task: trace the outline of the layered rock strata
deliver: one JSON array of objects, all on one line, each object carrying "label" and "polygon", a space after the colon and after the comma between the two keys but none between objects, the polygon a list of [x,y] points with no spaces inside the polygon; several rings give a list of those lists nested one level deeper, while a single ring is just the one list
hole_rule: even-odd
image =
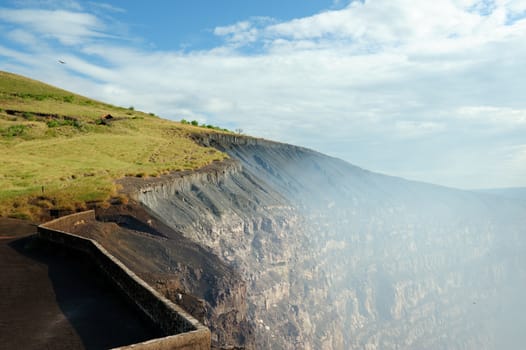
[{"label": "layered rock strata", "polygon": [[[232,160],[215,164],[197,173],[179,174],[141,184],[135,196],[157,219],[216,257],[239,276],[245,288],[239,294],[231,293],[229,307],[209,303],[223,318],[216,320],[215,344],[219,347],[235,347],[285,349],[421,349],[495,349],[520,344],[525,334],[519,324],[525,324],[524,305],[519,293],[526,285],[526,208],[524,203],[495,196],[451,189],[375,174],[344,162],[303,148],[239,136],[211,135],[196,136],[196,142],[227,152]],[[245,333],[234,337],[221,333],[231,331],[226,324],[246,324]],[[185,279],[195,278],[191,272]]]}]

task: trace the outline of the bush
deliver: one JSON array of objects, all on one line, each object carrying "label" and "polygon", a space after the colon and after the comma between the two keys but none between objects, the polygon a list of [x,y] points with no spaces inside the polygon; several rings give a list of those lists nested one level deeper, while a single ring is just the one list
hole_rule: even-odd
[{"label": "bush", "polygon": [[47,126],[50,128],[58,127],[60,125],[57,120],[51,120],[47,122]]},{"label": "bush", "polygon": [[83,129],[84,125],[79,121],[75,119],[52,119],[54,120],[50,120],[46,123],[49,128],[53,128],[63,126],[71,126],[77,129]]},{"label": "bush", "polygon": [[28,112],[23,112],[22,115],[23,118],[30,121],[34,121],[35,120],[35,116],[32,113]]},{"label": "bush", "polygon": [[26,125],[18,124],[19,125],[14,125],[10,126],[2,132],[3,137],[4,136],[11,137],[19,136],[23,134],[24,134],[28,127]]},{"label": "bush", "polygon": [[181,119],[180,123],[189,125],[198,126],[205,128],[222,131],[228,132],[232,132],[230,130],[216,126],[209,124],[205,124],[199,125],[198,121],[194,120],[193,120],[190,122],[185,119]]}]

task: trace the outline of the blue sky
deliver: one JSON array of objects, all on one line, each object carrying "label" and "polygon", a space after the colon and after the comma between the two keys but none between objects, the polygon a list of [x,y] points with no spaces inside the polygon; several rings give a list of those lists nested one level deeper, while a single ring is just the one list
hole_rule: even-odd
[{"label": "blue sky", "polygon": [[295,0],[285,1],[281,0],[251,1],[228,0],[214,1],[160,1],[154,2],[149,7],[140,2],[132,2],[124,0],[111,2],[112,6],[125,10],[120,12],[118,16],[136,36],[145,38],[149,44],[158,49],[169,50],[177,49],[192,50],[209,49],[216,45],[221,45],[221,39],[212,34],[215,28],[221,26],[226,26],[255,17],[265,17],[278,21],[284,21],[300,17],[309,16],[331,8],[338,8],[337,4],[330,0],[309,1],[301,0]]},{"label": "blue sky", "polygon": [[371,170],[418,180],[462,188],[480,188],[526,186],[526,98],[526,0],[464,0],[416,1],[402,0],[336,1],[331,0],[253,1],[128,1],[20,0],[0,2],[0,69],[24,75],[107,102],[155,113],[169,119],[193,119],[234,129],[241,128],[248,134],[309,147]]}]

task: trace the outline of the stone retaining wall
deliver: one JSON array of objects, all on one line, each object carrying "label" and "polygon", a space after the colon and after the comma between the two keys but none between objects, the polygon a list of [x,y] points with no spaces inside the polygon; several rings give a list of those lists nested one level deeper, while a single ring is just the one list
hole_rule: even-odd
[{"label": "stone retaining wall", "polygon": [[91,210],[66,216],[38,226],[38,237],[62,245],[70,249],[78,250],[86,253],[102,271],[106,274],[119,290],[123,292],[136,307],[165,333],[167,337],[152,340],[119,348],[118,349],[162,350],[166,349],[187,350],[201,350],[210,349],[210,331],[189,314],[156,291],[123,264],[96,241],[67,232],[68,228],[86,221],[95,220],[95,212]]}]

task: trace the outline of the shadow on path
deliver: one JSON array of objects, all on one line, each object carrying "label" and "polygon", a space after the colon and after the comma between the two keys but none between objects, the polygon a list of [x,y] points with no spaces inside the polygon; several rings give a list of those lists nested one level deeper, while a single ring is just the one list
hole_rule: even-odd
[{"label": "shadow on path", "polygon": [[113,289],[109,282],[89,259],[79,252],[67,250],[29,235],[25,238],[0,240],[0,345],[8,349],[105,349],[135,343],[164,335],[143,318],[120,293]]}]

